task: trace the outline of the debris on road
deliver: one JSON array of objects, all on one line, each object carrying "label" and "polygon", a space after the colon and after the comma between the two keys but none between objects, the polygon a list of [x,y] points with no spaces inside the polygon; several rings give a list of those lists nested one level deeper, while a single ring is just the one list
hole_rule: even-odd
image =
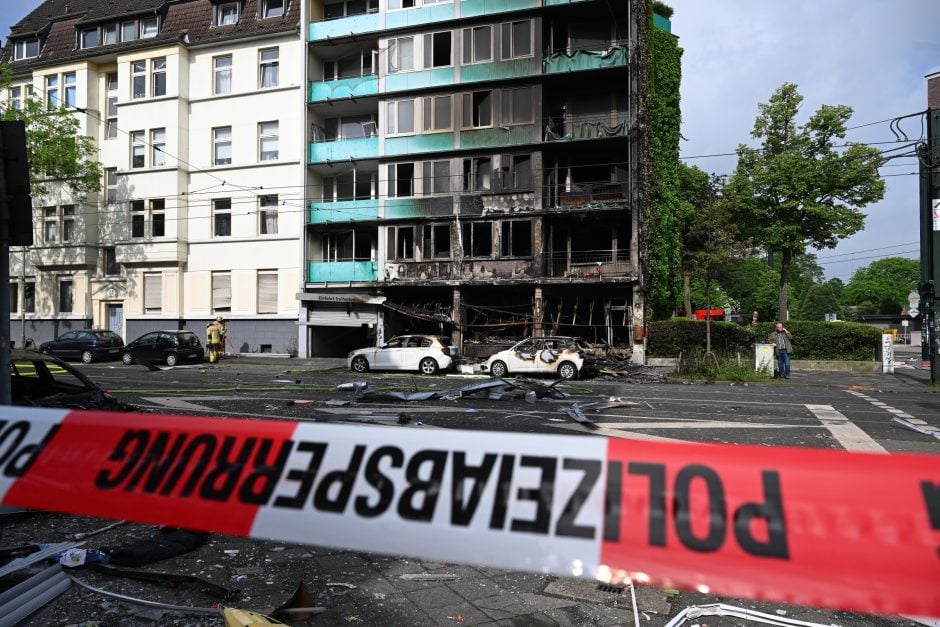
[{"label": "debris on road", "polygon": [[437,581],[456,581],[460,580],[460,576],[455,574],[431,573],[410,573],[408,574],[402,574],[399,578],[403,580],[432,582]]},{"label": "debris on road", "polygon": [[667,381],[666,369],[653,366],[631,364],[629,365],[624,365],[600,367],[598,371],[607,380],[624,380],[629,383],[657,383]]},{"label": "debris on road", "polygon": [[205,544],[209,534],[202,532],[195,532],[176,528],[164,527],[159,530],[149,538],[137,540],[128,544],[114,548],[104,548],[104,552],[109,554],[111,564],[122,566],[142,566],[190,552]]},{"label": "debris on road", "polygon": [[76,541],[83,540],[90,537],[101,534],[116,528],[127,524],[127,521],[122,520],[112,523],[100,528],[87,532],[76,533],[69,536],[70,539]]},{"label": "debris on road", "polygon": [[793,619],[782,616],[760,612],[756,610],[720,603],[697,605],[688,606],[682,610],[665,625],[665,627],[679,627],[688,621],[709,616],[729,617],[745,621],[751,621],[778,627],[834,627],[836,626]]},{"label": "debris on road", "polygon": [[595,430],[599,429],[599,427],[586,417],[583,411],[584,404],[580,403],[576,403],[563,409],[562,412],[574,421],[579,423],[590,429]]},{"label": "debris on road", "polygon": [[263,625],[284,625],[284,623],[265,615],[253,611],[234,608],[225,608],[222,613],[224,627],[255,627]]},{"label": "debris on road", "polygon": [[190,584],[206,594],[222,599],[230,599],[237,596],[236,592],[202,578],[192,575],[133,570],[114,567],[99,563],[86,563],[83,568],[105,575],[115,577],[161,584],[170,588],[179,588],[181,584]]},{"label": "debris on road", "polygon": [[369,387],[369,383],[365,381],[356,381],[354,382],[349,382],[340,384],[336,386],[336,389],[342,391],[350,391],[361,392]]},{"label": "debris on road", "polygon": [[64,572],[61,565],[57,564],[45,569],[0,594],[0,627],[12,627],[36,611],[60,596],[71,587],[71,579]]},{"label": "debris on road", "polygon": [[897,424],[906,429],[925,435],[940,439],[940,429],[931,425],[922,419],[908,419],[897,417],[893,417],[892,422]]},{"label": "debris on road", "polygon": [[77,548],[84,545],[84,542],[65,542],[45,545],[40,545],[40,549],[23,557],[16,558],[9,563],[0,568],[0,577],[19,571],[39,562],[49,558],[56,554],[61,553],[70,549]]},{"label": "debris on road", "polygon": [[100,588],[91,585],[74,576],[70,576],[71,581],[83,588],[100,595],[130,604],[185,614],[202,615],[222,615],[222,608],[218,607],[206,607],[184,606],[162,603],[125,595]]}]

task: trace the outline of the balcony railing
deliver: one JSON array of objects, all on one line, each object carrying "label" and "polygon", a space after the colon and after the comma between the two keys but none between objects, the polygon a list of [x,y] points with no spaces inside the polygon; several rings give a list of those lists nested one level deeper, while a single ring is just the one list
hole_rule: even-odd
[{"label": "balcony railing", "polygon": [[546,74],[625,66],[627,62],[627,47],[623,42],[613,41],[607,44],[599,45],[596,49],[554,50],[547,51],[543,60],[543,70]]},{"label": "balcony railing", "polygon": [[615,182],[599,182],[596,183],[572,184],[570,190],[560,186],[547,186],[545,194],[546,207],[557,209],[597,208],[613,206],[623,206],[628,200],[628,188],[627,183]]},{"label": "balcony railing", "polygon": [[546,118],[544,122],[543,141],[568,141],[627,136],[629,131],[628,112],[618,111],[613,113],[609,113],[586,115],[572,115]]},{"label": "balcony railing", "polygon": [[563,277],[589,279],[601,279],[605,277],[624,277],[634,275],[634,270],[628,250],[597,250],[595,251],[578,251],[555,253],[546,256],[547,262],[547,275],[551,277]]},{"label": "balcony railing", "polygon": [[308,283],[353,282],[376,282],[378,277],[378,262],[369,260],[346,260],[342,261],[309,261],[308,266],[307,279]]}]

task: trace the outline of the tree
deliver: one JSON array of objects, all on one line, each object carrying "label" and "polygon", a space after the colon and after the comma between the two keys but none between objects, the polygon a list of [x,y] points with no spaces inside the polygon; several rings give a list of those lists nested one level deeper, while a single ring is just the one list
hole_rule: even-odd
[{"label": "tree", "polygon": [[681,252],[680,261],[680,272],[682,276],[683,303],[686,316],[691,319],[695,316],[692,309],[690,285],[695,263],[697,242],[691,240],[697,236],[696,225],[698,219],[700,203],[712,196],[713,192],[709,175],[698,167],[689,165],[679,161],[679,192],[677,216],[678,217]]},{"label": "tree", "polygon": [[[102,173],[93,139],[81,133],[81,123],[75,115],[63,106],[48,111],[41,97],[33,96],[22,99],[20,108],[14,108],[8,99],[0,105],[0,120],[23,120],[26,126],[27,154],[30,162],[32,195],[35,199],[50,195],[62,187],[78,200],[101,189]],[[12,73],[9,67],[0,65],[0,91],[6,91],[12,81]]]},{"label": "tree", "polygon": [[918,260],[898,257],[889,257],[877,260],[864,267],[857,270],[845,287],[843,295],[843,304],[858,307],[859,311],[895,315],[907,304],[909,292],[917,289],[920,275],[920,265]]},{"label": "tree", "polygon": [[757,310],[761,321],[777,319],[777,286],[779,282],[779,272],[768,264],[765,259],[754,256],[748,256],[729,264],[722,278],[722,283],[729,296],[738,303],[742,312],[750,313]]},{"label": "tree", "polygon": [[794,258],[810,247],[817,249],[834,248],[839,241],[861,230],[864,225],[864,214],[860,209],[883,198],[885,186],[877,171],[882,159],[878,149],[860,144],[837,145],[835,140],[843,140],[853,109],[844,105],[823,105],[802,125],[797,124],[796,118],[803,100],[795,84],[785,83],[775,91],[768,102],[759,104],[760,111],[751,134],[762,143],[756,148],[740,145],[737,150],[738,163],[725,192],[732,197],[742,229],[763,249],[780,255],[778,306],[780,320],[788,320],[788,289]]},{"label": "tree", "polygon": [[810,286],[805,295],[801,300],[799,311],[799,318],[803,320],[826,320],[826,314],[833,313],[838,314],[841,309],[837,293],[833,286],[828,283],[817,283]]}]

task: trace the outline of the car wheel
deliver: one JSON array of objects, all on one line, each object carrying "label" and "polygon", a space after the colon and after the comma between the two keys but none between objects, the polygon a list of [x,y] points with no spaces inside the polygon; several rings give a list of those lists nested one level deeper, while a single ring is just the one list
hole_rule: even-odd
[{"label": "car wheel", "polygon": [[559,365],[557,372],[562,379],[569,380],[576,379],[578,375],[578,369],[571,361],[566,361]]},{"label": "car wheel", "polygon": [[369,365],[367,359],[360,355],[354,358],[351,363],[351,369],[358,373],[366,373],[369,369]]},{"label": "car wheel", "polygon": [[89,364],[93,362],[94,357],[91,351],[86,350],[82,352],[81,357],[82,363]]},{"label": "car wheel", "polygon": [[508,375],[508,368],[506,364],[502,361],[494,361],[490,367],[490,372],[492,376],[497,377],[504,377]]},{"label": "car wheel", "polygon": [[176,353],[168,353],[165,358],[166,365],[171,367],[176,365],[178,359]]},{"label": "car wheel", "polygon": [[129,352],[124,352],[122,355],[122,362],[127,365],[130,365],[134,363],[133,355]]},{"label": "car wheel", "polygon": [[419,366],[419,370],[421,374],[428,375],[433,375],[437,373],[439,368],[437,363],[435,359],[431,357],[426,357],[420,361]]}]

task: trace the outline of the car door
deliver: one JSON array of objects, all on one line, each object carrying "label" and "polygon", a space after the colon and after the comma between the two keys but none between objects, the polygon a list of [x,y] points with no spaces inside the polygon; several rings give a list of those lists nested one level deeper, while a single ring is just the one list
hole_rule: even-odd
[{"label": "car door", "polygon": [[168,353],[175,352],[177,344],[176,337],[168,333],[159,333],[158,335],[156,349],[156,359],[160,361],[164,361]]},{"label": "car door", "polygon": [[411,336],[404,347],[399,352],[399,362],[398,369],[405,370],[417,370],[420,362],[422,358],[430,354],[429,350],[432,344],[431,339],[423,336]]},{"label": "car door", "polygon": [[537,371],[536,361],[539,344],[536,340],[530,339],[521,342],[511,349],[512,353],[510,359],[512,363],[508,364],[509,370],[514,373],[531,373]]},{"label": "car door", "polygon": [[409,338],[406,336],[393,338],[383,346],[378,348],[375,353],[374,367],[377,369],[398,369],[398,364],[400,361],[400,353],[403,349],[403,347]]},{"label": "car door", "polygon": [[54,355],[63,359],[75,358],[75,345],[77,332],[71,331],[65,333],[58,337],[49,352]]},{"label": "car door", "polygon": [[561,362],[560,356],[564,348],[564,341],[557,339],[549,338],[541,341],[537,352],[536,365],[536,371],[543,374],[550,374],[554,373]]},{"label": "car door", "polygon": [[155,332],[146,334],[137,340],[136,344],[133,348],[133,354],[136,359],[143,359],[149,361],[156,359],[156,345],[158,337],[158,333]]},{"label": "car door", "polygon": [[75,358],[80,359],[83,352],[87,350],[93,350],[95,347],[95,334],[85,331],[77,333],[74,344]]}]

